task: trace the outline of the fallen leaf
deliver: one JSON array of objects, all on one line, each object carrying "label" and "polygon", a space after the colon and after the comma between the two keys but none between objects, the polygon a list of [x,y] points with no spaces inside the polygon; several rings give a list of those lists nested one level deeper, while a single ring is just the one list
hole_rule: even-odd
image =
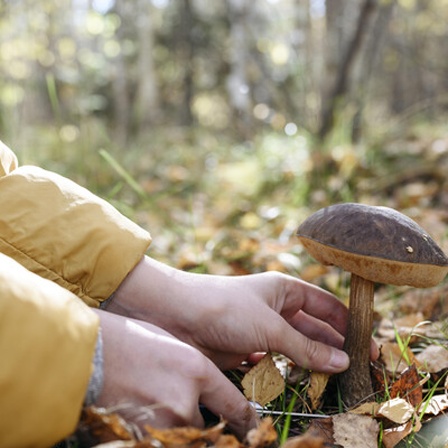
[{"label": "fallen leaf", "polygon": [[236,438],[235,436],[229,434],[225,434],[220,436],[214,445],[215,448],[241,448],[242,446]]},{"label": "fallen leaf", "polygon": [[122,417],[115,413],[112,413],[103,408],[97,408],[92,406],[84,409],[81,415],[80,422],[77,432],[78,432],[80,437],[92,437],[96,440],[96,444],[119,440],[127,441],[131,441],[135,440],[131,429]]},{"label": "fallen leaf", "polygon": [[263,419],[258,427],[253,429],[248,432],[246,437],[249,448],[259,448],[264,447],[273,443],[277,440],[277,433],[273,425],[272,418],[268,417]]},{"label": "fallen leaf", "polygon": [[145,425],[145,429],[150,437],[166,448],[177,447],[181,446],[194,448],[202,446],[207,442],[215,443],[221,435],[225,427],[226,422],[222,421],[209,429],[201,429],[189,426],[163,429],[155,428],[149,425]]},{"label": "fallen leaf", "polygon": [[408,340],[412,341],[416,335],[424,333],[422,329],[422,324],[425,320],[423,314],[419,312],[409,314],[392,320],[383,318],[378,329],[378,334],[383,340],[396,341],[397,333],[402,340]]},{"label": "fallen leaf", "polygon": [[376,402],[368,402],[362,404],[355,408],[350,410],[350,413],[362,415],[367,415],[372,417],[376,416],[381,404]]},{"label": "fallen leaf", "polygon": [[244,394],[247,399],[263,406],[276,398],[284,391],[285,385],[284,379],[275,364],[270,354],[268,353],[253,367],[246,373],[241,382]]},{"label": "fallen leaf", "polygon": [[405,400],[401,398],[394,398],[382,404],[378,410],[377,415],[384,417],[396,423],[400,424],[404,424],[412,418],[415,413],[415,408]]},{"label": "fallen leaf", "polygon": [[325,444],[326,443],[332,445],[334,444],[333,431],[333,418],[326,418],[324,419],[314,419],[311,423],[306,434],[308,434],[313,437],[323,438]]},{"label": "fallen leaf", "polygon": [[438,415],[439,413],[444,411],[448,409],[448,398],[445,394],[443,395],[436,395],[432,396],[428,401],[422,402],[417,412],[424,412],[424,414]]},{"label": "fallen leaf", "polygon": [[389,381],[389,375],[384,364],[378,361],[376,361],[371,363],[371,370],[372,384],[374,391],[378,393],[378,395],[382,394],[386,389],[387,385]]},{"label": "fallen leaf", "polygon": [[413,363],[416,363],[415,357],[409,347],[406,347],[404,352],[397,343],[391,342],[387,342],[382,345],[381,350],[381,358],[389,372],[398,374],[404,371],[407,367]]},{"label": "fallen leaf", "polygon": [[425,370],[430,373],[436,373],[448,368],[448,351],[447,347],[438,345],[430,345],[417,355],[415,356],[419,362]]},{"label": "fallen leaf", "polygon": [[420,324],[425,321],[425,317],[420,311],[413,313],[408,313],[407,315],[397,318],[393,319],[394,326],[398,331],[402,328],[407,329],[411,329],[416,327]]},{"label": "fallen leaf", "polygon": [[357,448],[361,447],[366,448],[378,448],[379,423],[370,417],[348,413],[343,414],[339,414],[332,417],[333,423],[333,435],[335,443],[340,445],[345,448]]},{"label": "fallen leaf", "polygon": [[410,421],[405,424],[397,427],[386,429],[384,430],[382,440],[384,448],[393,448],[402,440],[412,432],[413,432],[413,425],[411,421]]},{"label": "fallen leaf", "polygon": [[323,393],[327,385],[330,375],[328,374],[316,372],[311,372],[310,377],[310,385],[307,391],[307,393],[311,403],[311,409],[315,410],[319,407]]},{"label": "fallen leaf", "polygon": [[403,371],[399,378],[393,383],[389,390],[389,394],[391,398],[399,398],[397,397],[405,398],[411,404],[416,407],[420,404],[423,398],[422,386],[420,382],[421,378],[415,365],[413,364]]},{"label": "fallen leaf", "polygon": [[325,448],[325,444],[324,439],[320,437],[316,437],[309,434],[305,434],[300,436],[296,437],[289,438],[282,446],[282,448]]},{"label": "fallen leaf", "polygon": [[426,319],[435,319],[446,311],[446,307],[444,298],[445,298],[448,291],[448,285],[443,285],[445,286],[428,289],[411,289],[400,298],[399,305],[401,313],[406,314],[421,312],[425,320]]}]

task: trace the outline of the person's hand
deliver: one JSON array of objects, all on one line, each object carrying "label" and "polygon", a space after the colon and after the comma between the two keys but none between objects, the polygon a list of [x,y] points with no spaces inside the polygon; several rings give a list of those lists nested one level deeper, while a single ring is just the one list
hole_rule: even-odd
[{"label": "person's hand", "polygon": [[[145,256],[118,288],[107,310],[150,322],[165,329],[180,339],[198,348],[223,369],[236,367],[252,353],[274,351],[286,355],[299,365],[312,370],[333,373],[345,370],[349,363],[348,356],[342,350],[347,317],[347,308],[332,294],[296,278],[275,272],[234,277],[186,273],[167,266]],[[372,359],[378,357],[378,349],[372,344]]]},{"label": "person's hand", "polygon": [[213,362],[192,346],[180,341],[165,331],[150,324],[121,316],[106,311],[96,310],[99,316],[103,341],[103,357],[104,385],[101,393],[95,405],[108,408],[113,407],[127,419],[142,427],[145,423],[157,427],[169,427],[179,425],[193,425],[201,428],[204,424],[199,408],[199,403],[218,416],[222,416],[232,430],[242,438],[257,422],[256,413],[241,393],[223,374]]}]

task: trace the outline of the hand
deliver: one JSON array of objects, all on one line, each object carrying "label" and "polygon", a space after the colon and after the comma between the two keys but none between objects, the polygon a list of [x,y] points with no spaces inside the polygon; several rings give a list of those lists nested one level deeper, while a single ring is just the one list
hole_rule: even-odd
[{"label": "hand", "polygon": [[[165,329],[180,339],[196,347],[213,360],[222,369],[235,368],[252,353],[262,351],[274,351],[286,355],[299,365],[312,370],[333,373],[345,370],[349,363],[348,357],[342,350],[348,310],[338,299],[326,291],[295,278],[275,272],[236,277],[195,274],[183,272],[167,266],[145,256],[118,288],[108,310],[152,323]],[[372,359],[378,357],[378,349],[372,344]]]},{"label": "hand", "polygon": [[224,418],[234,433],[242,438],[257,422],[256,413],[236,387],[226,378],[212,362],[195,348],[178,340],[165,331],[147,323],[113,314],[106,311],[96,310],[99,315],[103,341],[104,379],[103,389],[95,405],[103,407],[115,407],[128,421],[132,421],[142,426],[146,423],[156,427],[168,427],[178,425],[193,425],[201,428],[204,424],[199,409],[199,402],[213,413]]}]

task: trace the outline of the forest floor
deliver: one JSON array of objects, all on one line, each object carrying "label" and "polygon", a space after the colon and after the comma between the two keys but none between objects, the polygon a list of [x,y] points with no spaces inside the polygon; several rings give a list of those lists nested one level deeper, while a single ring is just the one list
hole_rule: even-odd
[{"label": "forest floor", "polygon": [[[308,142],[306,138],[265,135],[250,144],[236,145],[208,136],[187,141],[181,132],[167,141],[145,144],[123,156],[113,150],[100,152],[103,169],[77,180],[90,182],[90,188],[107,198],[123,212],[151,231],[154,240],[149,255],[184,270],[225,275],[247,274],[269,270],[278,270],[316,284],[332,292],[346,302],[348,294],[348,275],[333,267],[323,267],[306,254],[295,235],[298,225],[314,211],[336,202],[355,202],[392,207],[415,219],[448,254],[448,137],[441,131],[415,128],[404,137],[392,137],[368,146],[340,145],[324,148]],[[442,414],[447,407],[448,337],[448,280],[440,285],[430,289],[377,285],[375,292],[375,337],[381,348],[381,359],[373,369],[378,400],[367,409],[347,413],[343,408],[332,380],[307,372],[298,371],[288,360],[274,355],[275,366],[281,370],[285,386],[283,392],[265,406],[265,425],[249,436],[244,445],[254,448],[274,444],[295,447],[353,446],[374,447],[414,446],[433,447],[446,446],[448,425]],[[204,431],[192,430],[160,432],[150,428],[151,435],[139,441],[127,432],[117,416],[105,416],[92,408],[84,413],[84,422],[95,436],[94,441],[110,447],[241,446],[236,440],[224,439],[223,424],[219,423]],[[244,373],[232,372],[232,377],[237,383]],[[428,421],[436,422],[432,433]]]}]

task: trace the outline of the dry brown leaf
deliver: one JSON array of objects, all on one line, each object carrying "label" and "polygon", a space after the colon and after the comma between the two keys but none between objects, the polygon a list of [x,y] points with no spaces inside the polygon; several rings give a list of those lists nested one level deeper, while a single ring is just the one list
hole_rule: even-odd
[{"label": "dry brown leaf", "polygon": [[385,366],[381,360],[371,363],[371,371],[372,385],[374,390],[379,396],[386,390],[387,384],[389,381],[389,375],[387,371]]},{"label": "dry brown leaf", "polygon": [[246,373],[241,382],[245,397],[249,400],[264,406],[268,403],[276,398],[284,391],[285,385],[284,379],[275,364],[270,354],[268,353],[253,367]]},{"label": "dry brown leaf", "polygon": [[214,445],[215,448],[241,448],[242,446],[236,437],[232,435],[228,434],[222,434],[218,439]]},{"label": "dry brown leaf", "polygon": [[387,319],[382,319],[378,330],[378,335],[382,340],[391,341],[395,341],[397,333],[403,341],[404,340],[410,337],[414,338],[415,336],[425,334],[424,326],[428,324],[425,320],[424,315],[420,312],[414,312],[406,315],[402,317],[391,320]]},{"label": "dry brown leaf", "polygon": [[412,432],[413,427],[412,422],[407,422],[406,424],[393,428],[386,429],[383,433],[383,437],[382,441],[385,448],[393,448],[402,440],[408,435]]},{"label": "dry brown leaf", "polygon": [[183,446],[184,447],[196,448],[203,446],[208,442],[215,443],[221,435],[225,427],[226,423],[223,421],[212,427],[205,430],[189,426],[164,429],[158,429],[146,424],[145,429],[150,437],[166,448]]},{"label": "dry brown leaf", "polygon": [[447,347],[442,346],[438,345],[430,345],[417,355],[416,356],[417,359],[422,366],[424,370],[430,373],[436,373],[448,368],[448,351]]},{"label": "dry brown leaf", "polygon": [[382,404],[378,410],[377,415],[387,418],[387,419],[399,424],[403,424],[410,420],[414,416],[415,412],[415,408],[405,400],[401,398],[394,398]]},{"label": "dry brown leaf", "polygon": [[310,400],[312,410],[316,410],[319,407],[323,393],[327,385],[330,375],[328,374],[316,372],[312,372],[310,375],[310,385],[307,391],[308,396]]},{"label": "dry brown leaf", "polygon": [[381,404],[376,402],[368,402],[362,404],[355,408],[350,410],[350,414],[351,413],[370,416],[375,417],[376,416],[379,408],[380,408]]},{"label": "dry brown leaf", "polygon": [[83,410],[80,421],[80,427],[86,428],[90,435],[96,439],[97,443],[104,443],[119,440],[130,441],[135,440],[132,431],[128,426],[124,419],[117,414],[108,412],[105,408],[88,407]]},{"label": "dry brown leaf", "polygon": [[419,312],[421,312],[425,319],[437,319],[442,314],[446,313],[446,302],[444,299],[448,291],[448,285],[444,285],[429,289],[411,289],[402,296],[399,302],[400,312],[404,314],[409,314]]},{"label": "dry brown leaf", "polygon": [[269,445],[273,443],[277,440],[277,433],[273,425],[272,418],[268,417],[263,419],[258,427],[253,429],[248,432],[246,437],[249,448],[261,448]]},{"label": "dry brown leaf", "polygon": [[403,371],[399,378],[392,384],[389,390],[389,394],[391,398],[399,398],[397,397],[405,398],[411,404],[416,407],[422,402],[423,396],[421,381],[421,378],[415,365],[414,364],[409,367]]},{"label": "dry brown leaf", "polygon": [[331,445],[334,444],[333,431],[333,418],[326,418],[324,419],[314,419],[311,423],[306,434],[308,434],[313,437],[323,438],[324,442]]},{"label": "dry brown leaf", "polygon": [[366,448],[377,448],[378,444],[379,424],[373,419],[371,417],[349,413],[344,413],[333,416],[333,435],[335,443],[340,445],[345,448],[357,448],[361,447]]},{"label": "dry brown leaf", "polygon": [[282,446],[282,448],[325,448],[325,444],[324,439],[320,437],[316,437],[309,434],[305,434],[300,436],[291,438],[286,441]]},{"label": "dry brown leaf", "polygon": [[381,357],[386,367],[389,372],[398,374],[402,372],[411,364],[418,364],[415,359],[415,357],[409,347],[406,347],[405,351],[403,352],[398,344],[393,342],[387,342],[382,345],[381,350]]}]

